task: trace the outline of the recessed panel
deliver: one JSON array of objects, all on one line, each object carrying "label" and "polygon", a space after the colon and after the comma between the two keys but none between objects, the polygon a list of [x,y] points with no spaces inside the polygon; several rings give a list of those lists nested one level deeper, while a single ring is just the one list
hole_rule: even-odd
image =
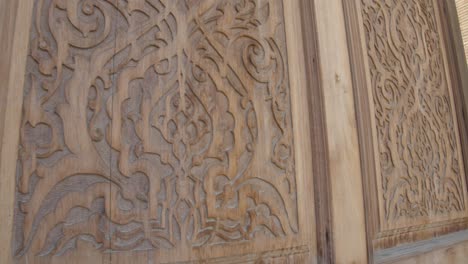
[{"label": "recessed panel", "polygon": [[[230,249],[252,245],[248,252],[263,252],[272,258],[286,258],[290,255],[305,255],[309,250],[301,240],[295,240],[300,232],[296,183],[295,153],[283,2],[279,0],[194,1],[172,0],[99,1],[37,0],[35,4],[28,57],[18,160],[14,247],[14,255],[20,258],[28,255],[45,257],[66,256],[84,247],[104,254],[114,252],[158,251],[162,262],[190,260],[193,252],[211,249],[225,250],[227,256],[241,254]],[[243,261],[255,261],[244,254]],[[210,252],[206,251],[202,256],[210,259]]]},{"label": "recessed panel", "polygon": [[438,19],[438,10],[434,0],[390,0],[380,1],[362,0],[361,4],[367,50],[373,107],[373,114],[375,129],[376,160],[378,169],[377,182],[381,230],[414,227],[462,218],[467,216],[465,175],[458,132],[457,120],[452,93],[452,87],[447,72],[446,59]]}]

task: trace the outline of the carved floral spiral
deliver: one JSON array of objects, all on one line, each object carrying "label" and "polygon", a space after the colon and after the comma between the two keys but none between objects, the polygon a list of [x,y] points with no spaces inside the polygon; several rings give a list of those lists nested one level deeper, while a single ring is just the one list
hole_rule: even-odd
[{"label": "carved floral spiral", "polygon": [[407,225],[407,219],[422,219],[435,216],[447,217],[465,210],[465,194],[462,190],[464,176],[462,171],[454,168],[460,168],[459,147],[455,140],[456,118],[451,109],[452,103],[443,60],[441,36],[437,24],[433,1],[421,0],[388,0],[382,1],[362,0],[362,9],[372,85],[379,156],[382,197],[380,202],[385,220],[383,224],[400,227]]},{"label": "carved floral spiral", "polygon": [[298,220],[294,164],[294,151],[284,25],[271,17],[283,18],[282,0],[270,0],[173,1],[57,0],[36,0],[28,66],[29,79],[25,86],[24,103],[17,182],[18,187],[15,229],[15,255],[20,258],[30,254],[43,256],[62,255],[76,248],[77,241],[85,242],[103,252],[138,250],[188,249],[250,241],[260,238],[277,238],[295,235],[298,231]]}]

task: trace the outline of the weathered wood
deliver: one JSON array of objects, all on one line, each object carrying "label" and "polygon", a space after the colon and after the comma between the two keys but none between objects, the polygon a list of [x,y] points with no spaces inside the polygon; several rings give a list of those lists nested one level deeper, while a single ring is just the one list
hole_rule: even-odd
[{"label": "weathered wood", "polygon": [[394,263],[464,263],[468,261],[468,257],[464,251],[468,246],[468,231],[463,231],[457,232],[431,239],[417,242],[407,245],[403,245],[388,249],[380,250],[375,253],[375,264]]},{"label": "weathered wood", "polygon": [[459,87],[456,78],[460,74],[452,70],[453,56],[447,53],[444,18],[439,11],[438,1],[400,1],[396,0],[380,1],[355,0],[346,2],[345,10],[348,28],[348,40],[353,68],[353,82],[356,92],[355,101],[359,109],[358,120],[366,201],[367,239],[371,259],[373,249],[386,248],[467,228],[466,188],[464,167],[465,133],[461,119]]},{"label": "weathered wood", "polygon": [[309,111],[312,147],[312,166],[314,178],[314,184],[315,196],[314,203],[316,207],[316,225],[317,245],[318,263],[334,263],[333,229],[331,203],[332,199],[331,195],[330,162],[330,158],[327,147],[328,144],[324,103],[324,95],[320,72],[320,66],[321,62],[319,45],[317,35],[317,30],[316,13],[314,1],[301,0],[302,37],[304,45],[305,72],[306,70],[308,93],[308,105],[314,105],[313,111]]},{"label": "weathered wood", "polygon": [[309,120],[309,108],[304,59],[297,51],[303,49],[301,22],[299,1],[265,0],[233,1],[96,1],[53,1],[34,1],[24,89],[16,179],[15,201],[8,204],[15,207],[13,250],[16,261],[42,263],[78,262],[93,259],[102,263],[206,261],[210,263],[298,261],[306,263],[315,262],[316,254],[314,192]]},{"label": "weathered wood", "polygon": [[[447,48],[447,54],[449,62],[449,70],[455,88],[454,93],[455,104],[459,121],[462,147],[466,169],[468,166],[468,67],[467,63],[463,57],[464,51],[463,44],[458,17],[455,3],[453,0],[449,1],[443,1],[439,0],[439,4],[442,18],[441,20],[445,38],[445,45]],[[468,182],[468,175],[466,175],[467,179]]]},{"label": "weathered wood", "polygon": [[326,124],[328,162],[329,170],[329,177],[331,189],[331,200],[329,204],[332,217],[332,232],[330,236],[333,242],[334,263],[367,263],[367,257],[364,206],[359,149],[357,133],[356,118],[350,62],[346,39],[346,30],[343,12],[343,5],[341,0],[316,0],[315,4],[317,27],[321,87],[323,87],[324,108]]},{"label": "weathered wood", "polygon": [[356,104],[356,119],[358,131],[361,168],[362,172],[364,196],[364,201],[366,216],[366,234],[368,258],[369,263],[373,263],[373,240],[374,236],[378,231],[380,226],[377,193],[376,165],[374,153],[375,143],[372,138],[375,121],[369,114],[373,111],[373,105],[371,102],[371,96],[366,88],[370,86],[369,80],[367,76],[369,69],[367,57],[367,48],[365,42],[365,36],[362,28],[363,22],[361,12],[361,7],[359,1],[349,1],[343,0],[343,5],[346,28],[347,41],[351,63],[352,78],[354,93],[354,97]]},{"label": "weathered wood", "polygon": [[[461,34],[462,38],[462,42],[461,43],[464,47],[466,61],[468,62],[468,0],[455,0],[456,7],[454,4],[453,6],[454,10],[450,12],[452,16],[453,15],[457,18],[449,18],[452,19],[457,22],[459,21],[458,25],[452,25],[454,26],[458,29],[459,27]],[[462,55],[464,54],[459,54]]]},{"label": "weathered wood", "polygon": [[453,0],[291,0],[60,0],[12,1],[0,0],[1,67],[0,116],[0,233],[4,244],[0,251],[0,263],[374,263],[416,263],[466,260],[464,232],[436,238],[468,227],[467,191],[468,145],[468,77]]},{"label": "weathered wood", "polygon": [[0,263],[11,263],[12,259],[11,244],[12,238],[15,183],[15,177],[17,149],[19,137],[19,130],[24,74],[31,16],[32,5],[31,1],[25,0],[12,1],[4,0],[0,0],[0,48],[0,80],[2,80],[0,86],[0,232],[1,236],[0,259]]}]

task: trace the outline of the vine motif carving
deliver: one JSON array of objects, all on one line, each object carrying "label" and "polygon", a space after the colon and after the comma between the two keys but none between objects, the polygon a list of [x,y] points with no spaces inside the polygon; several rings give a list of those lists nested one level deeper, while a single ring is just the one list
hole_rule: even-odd
[{"label": "vine motif carving", "polygon": [[293,138],[282,2],[275,0],[36,0],[28,58],[17,174],[17,198],[15,220],[15,256],[22,256],[30,252],[41,256],[62,255],[75,248],[78,240],[87,242],[103,252],[114,251],[191,248],[253,240],[259,237],[282,237],[294,235],[298,230]]},{"label": "vine motif carving", "polygon": [[456,119],[453,113],[448,81],[446,76],[441,44],[441,37],[438,29],[434,4],[432,0],[388,0],[382,1],[362,0],[362,9],[375,112],[375,122],[377,129],[377,141],[380,158],[382,203],[385,220],[390,223],[405,219],[412,219],[431,216],[446,216],[454,212],[462,212],[466,210],[464,177],[455,130],[457,129]]}]

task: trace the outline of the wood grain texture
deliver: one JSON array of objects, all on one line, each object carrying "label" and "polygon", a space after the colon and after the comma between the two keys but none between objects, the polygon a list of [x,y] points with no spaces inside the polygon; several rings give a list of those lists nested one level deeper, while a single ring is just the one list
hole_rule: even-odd
[{"label": "wood grain texture", "polygon": [[453,247],[436,250],[414,257],[399,261],[393,262],[395,264],[436,264],[457,263],[467,263],[468,259],[466,252],[468,249],[468,243],[461,243]]},{"label": "wood grain texture", "polygon": [[381,2],[362,1],[364,22],[368,51],[376,124],[380,177],[378,177],[381,215],[383,229],[394,228],[425,223],[429,220],[451,219],[466,215],[466,188],[458,128],[450,84],[444,63],[443,44],[437,19],[436,7],[432,1],[385,1]]},{"label": "wood grain texture", "polygon": [[443,19],[441,21],[445,38],[445,43],[449,65],[449,69],[454,87],[459,88],[453,90],[454,94],[455,104],[457,112],[460,130],[462,148],[464,157],[465,167],[466,169],[468,166],[468,66],[463,57],[464,52],[462,36],[460,29],[461,26],[458,19],[456,5],[454,1],[442,1],[438,0]]},{"label": "wood grain texture", "polygon": [[462,36],[463,39],[462,39],[464,47],[466,60],[468,63],[468,0],[455,0],[459,23],[460,23],[460,27]]},{"label": "wood grain texture", "polygon": [[357,116],[358,122],[364,182],[366,193],[366,220],[369,257],[373,258],[372,248],[387,248],[403,243],[425,239],[466,228],[466,183],[464,169],[466,164],[463,122],[461,108],[463,103],[459,102],[461,89],[458,78],[464,74],[452,68],[454,61],[447,44],[454,43],[444,35],[448,31],[444,24],[446,17],[439,11],[439,2],[433,1],[345,1],[345,11],[348,28],[348,40],[353,68],[353,81],[356,91],[355,101],[359,111]]},{"label": "wood grain texture", "polygon": [[[24,91],[16,183],[13,253],[19,262],[59,262],[66,258],[77,262],[92,259],[105,263],[119,263],[156,261],[162,263],[205,260],[210,263],[296,261],[307,263],[315,259],[315,230],[314,211],[309,202],[314,199],[312,176],[308,115],[300,115],[308,107],[303,58],[292,50],[302,50],[301,25],[300,17],[290,15],[299,11],[298,1],[265,0],[213,1],[146,1],[90,0],[82,1],[36,0],[34,4]],[[295,144],[296,138],[303,138],[304,144]]]},{"label": "wood grain texture", "polygon": [[[375,264],[394,263],[464,263],[465,261],[460,260],[468,260],[468,255],[463,251],[468,243],[468,230],[457,232],[431,239],[417,242],[388,249],[380,250],[375,253]],[[424,260],[427,262],[422,262]]]},{"label": "wood grain texture", "polygon": [[370,86],[370,81],[368,77],[369,68],[367,56],[367,48],[365,44],[365,36],[362,27],[363,23],[360,2],[359,0],[351,1],[343,0],[343,9],[346,27],[347,42],[351,64],[352,79],[356,109],[356,120],[358,131],[360,158],[362,173],[364,196],[366,234],[368,259],[369,263],[373,263],[373,252],[374,248],[373,241],[375,235],[380,228],[378,197],[377,190],[376,165],[374,151],[376,146],[372,136],[375,125],[375,120],[369,115],[373,110],[373,104],[371,103],[371,96],[370,89],[366,88]]},{"label": "wood grain texture", "polygon": [[2,247],[0,247],[0,263],[11,263],[12,259],[11,247],[13,224],[13,209],[15,185],[14,177],[16,164],[17,148],[19,137],[19,129],[25,66],[32,7],[32,3],[27,0],[10,1],[2,0],[0,4],[0,47],[2,51],[0,55],[0,78],[2,81],[0,88],[0,233],[2,236]]},{"label": "wood grain texture", "polygon": [[348,47],[346,40],[346,30],[342,0],[316,0],[315,4],[317,27],[317,35],[319,52],[320,78],[323,89],[323,100],[326,124],[327,146],[330,187],[330,203],[332,232],[330,236],[333,243],[334,263],[367,263],[367,254],[362,175],[360,164],[360,156],[357,132],[356,113],[354,101],[354,95]]},{"label": "wood grain texture", "polygon": [[330,158],[328,150],[328,140],[326,120],[324,105],[324,87],[321,81],[321,60],[326,58],[321,58],[320,54],[316,16],[317,12],[315,2],[307,0],[301,0],[301,6],[302,34],[304,50],[305,68],[307,79],[308,93],[307,97],[309,106],[314,106],[312,111],[309,110],[312,147],[312,158],[311,160],[314,178],[314,183],[315,197],[314,202],[316,210],[316,218],[317,254],[319,263],[334,263],[335,258],[334,253],[333,229],[331,204],[332,198],[330,172]]}]

